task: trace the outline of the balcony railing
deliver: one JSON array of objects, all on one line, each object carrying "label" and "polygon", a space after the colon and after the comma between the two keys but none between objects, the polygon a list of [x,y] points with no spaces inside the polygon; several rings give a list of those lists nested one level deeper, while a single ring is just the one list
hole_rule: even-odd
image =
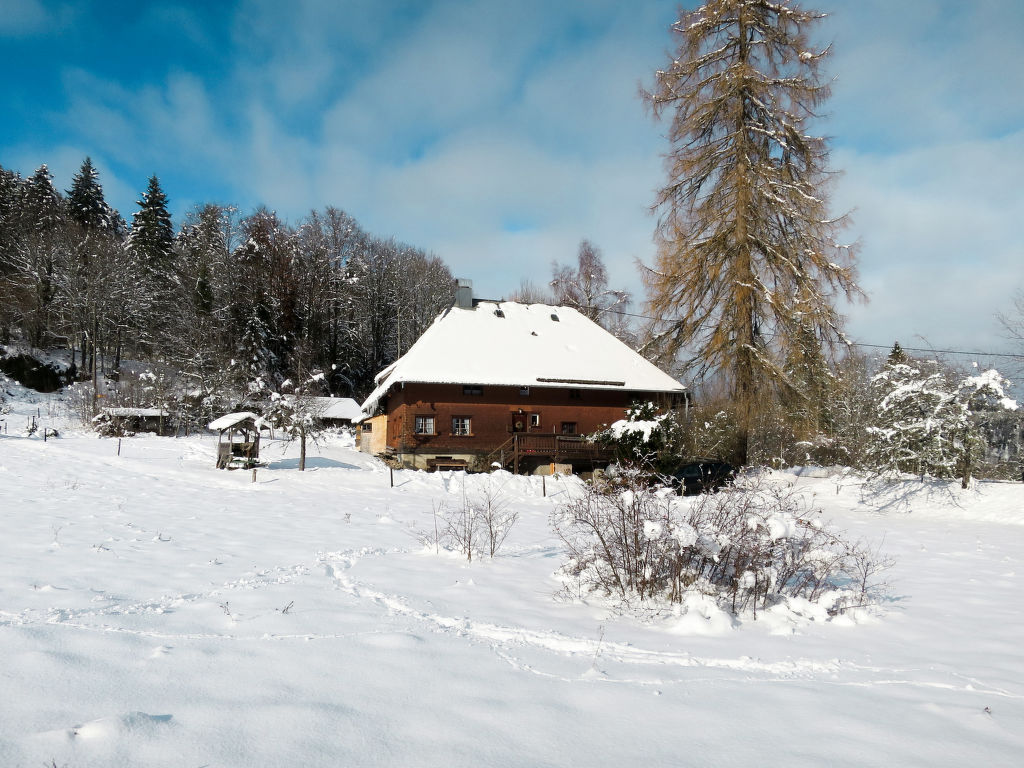
[{"label": "balcony railing", "polygon": [[564,461],[610,461],[614,456],[613,450],[580,436],[555,434],[515,433],[506,442],[487,457],[488,461],[499,460],[502,466],[512,465],[514,472],[518,473],[520,461],[525,458],[549,458],[556,463]]}]

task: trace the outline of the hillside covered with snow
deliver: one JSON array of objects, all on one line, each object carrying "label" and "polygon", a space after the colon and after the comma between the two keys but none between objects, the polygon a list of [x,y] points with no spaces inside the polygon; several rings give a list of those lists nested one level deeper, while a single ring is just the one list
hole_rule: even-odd
[{"label": "hillside covered with snow", "polygon": [[[582,490],[578,480],[395,471],[354,450],[342,436],[324,445],[300,474],[295,444],[269,441],[270,466],[252,474],[214,469],[215,437],[134,437],[119,442],[76,430],[47,399],[20,392],[0,438],[0,766],[56,766],[536,765],[1017,765],[1024,748],[1024,623],[1020,597],[1024,568],[1024,522],[1020,483],[978,483],[968,490],[907,481],[882,493],[853,476],[822,472],[774,474],[770,482],[793,484],[850,536],[878,542],[897,563],[888,573],[889,595],[879,606],[839,616],[790,609],[739,620],[710,605],[656,612],[567,595],[557,574],[564,555],[548,521],[554,508]],[[430,546],[435,510],[487,485],[519,512],[519,521],[497,557],[472,561]],[[42,425],[59,427],[59,439],[23,432],[35,414]]]}]

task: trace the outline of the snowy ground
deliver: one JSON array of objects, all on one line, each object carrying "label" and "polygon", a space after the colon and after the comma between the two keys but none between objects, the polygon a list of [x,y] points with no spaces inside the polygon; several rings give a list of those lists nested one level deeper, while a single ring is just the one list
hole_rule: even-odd
[{"label": "snowy ground", "polygon": [[[298,473],[295,446],[270,444],[271,467],[252,474],[214,469],[214,439],[136,437],[121,443],[69,430],[46,399],[32,405],[20,397],[0,446],[0,766],[338,766],[343,765],[510,766],[627,765],[1020,765],[1024,759],[1024,517],[1021,484],[982,484],[968,491],[908,483],[890,495],[866,500],[856,478],[777,476],[811,495],[851,536],[880,540],[895,559],[890,600],[873,614],[822,622],[786,615],[733,624],[719,615],[617,616],[605,606],[556,600],[561,552],[547,525],[550,509],[574,491],[576,480],[548,480],[544,498],[540,479],[396,472],[394,489],[384,466],[335,440]],[[411,530],[432,530],[434,502],[461,497],[463,483],[498,482],[522,517],[498,559],[472,563],[424,549]],[[37,407],[43,423],[60,423],[60,440],[17,434]]]}]

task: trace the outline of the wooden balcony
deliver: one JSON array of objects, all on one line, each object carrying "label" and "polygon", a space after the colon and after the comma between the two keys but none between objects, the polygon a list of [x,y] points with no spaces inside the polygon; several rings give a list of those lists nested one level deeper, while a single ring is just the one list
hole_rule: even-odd
[{"label": "wooden balcony", "polygon": [[518,474],[520,466],[524,459],[547,459],[555,463],[606,463],[614,458],[614,450],[589,440],[582,436],[572,435],[525,433],[515,433],[506,442],[487,457],[488,461],[498,460],[503,467],[511,466],[513,471]]}]

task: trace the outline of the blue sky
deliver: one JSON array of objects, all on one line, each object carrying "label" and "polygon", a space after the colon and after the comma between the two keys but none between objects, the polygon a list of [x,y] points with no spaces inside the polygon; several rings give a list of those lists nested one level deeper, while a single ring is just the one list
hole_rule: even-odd
[{"label": "blue sky", "polygon": [[[636,93],[667,60],[675,0],[547,2],[377,2],[245,0],[210,3],[0,1],[0,46],[6,65],[0,84],[0,165],[27,174],[46,161],[63,189],[86,154],[94,158],[110,202],[129,219],[149,175],[156,172],[170,198],[176,222],[197,201],[231,202],[247,211],[263,203],[294,222],[311,208],[332,204],[353,214],[371,233],[398,238],[442,255],[457,275],[473,278],[479,296],[498,297],[515,289],[521,278],[546,281],[552,260],[571,261],[584,237],[602,248],[613,282],[643,295],[634,261],[653,258],[651,202],[663,178],[664,126],[652,122]],[[1024,102],[1016,83],[1024,69],[1024,3],[1014,0],[824,0],[814,6],[829,13],[819,35],[834,42],[833,95],[820,128],[832,138],[834,168],[843,172],[833,192],[836,210],[854,210],[848,240],[860,240],[860,275],[871,302],[846,308],[851,336],[862,342],[987,350],[1006,348],[993,317],[1021,286],[1024,146]]]}]

